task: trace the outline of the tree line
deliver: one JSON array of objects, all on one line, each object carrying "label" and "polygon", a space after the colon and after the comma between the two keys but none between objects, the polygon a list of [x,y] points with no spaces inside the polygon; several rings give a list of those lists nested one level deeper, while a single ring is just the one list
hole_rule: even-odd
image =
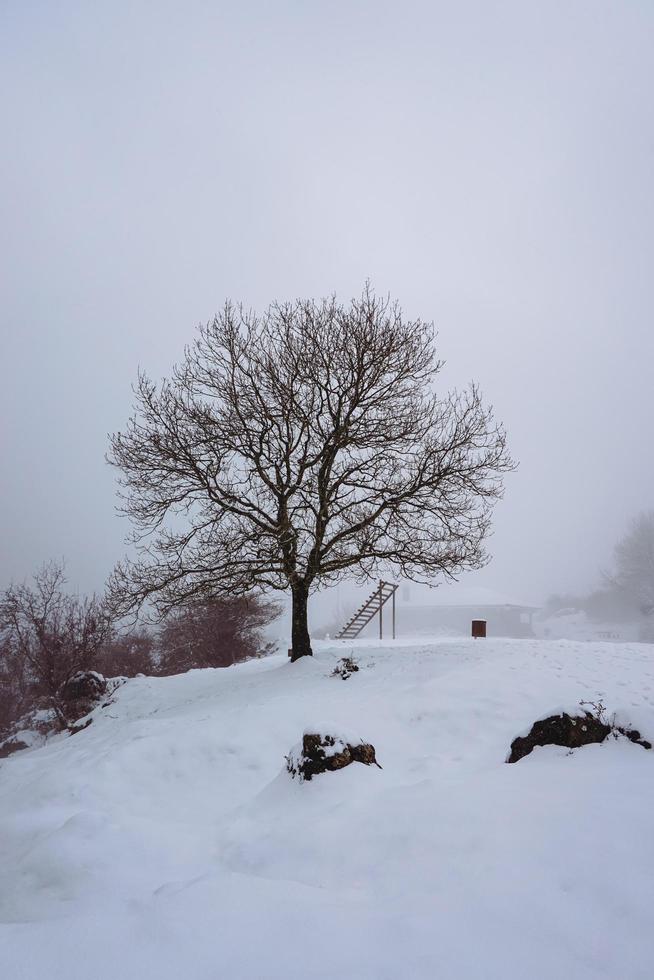
[{"label": "tree line", "polygon": [[66,684],[77,672],[94,670],[108,677],[133,677],[139,674],[158,676],[175,674],[195,668],[223,667],[269,653],[273,645],[265,640],[264,629],[280,612],[276,606],[257,597],[216,599],[183,604],[171,611],[159,624],[157,630],[143,626],[132,629],[121,628],[106,598],[96,596],[84,597],[67,592],[64,567],[61,563],[51,562],[42,567],[29,582],[11,586],[0,594],[0,738],[22,716],[38,708],[57,709]]},{"label": "tree line", "polygon": [[548,612],[555,613],[568,609],[583,610],[592,620],[618,622],[639,622],[641,639],[647,642],[654,642],[654,509],[643,512],[632,518],[626,531],[614,546],[611,566],[602,573],[600,586],[585,595],[555,594],[549,597],[545,607]]}]

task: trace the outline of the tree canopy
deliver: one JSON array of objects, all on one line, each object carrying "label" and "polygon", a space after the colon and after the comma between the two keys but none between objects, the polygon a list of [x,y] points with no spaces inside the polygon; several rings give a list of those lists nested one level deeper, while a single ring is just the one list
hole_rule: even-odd
[{"label": "tree canopy", "polygon": [[475,386],[438,396],[434,386],[442,364],[436,355],[434,327],[420,320],[406,321],[398,305],[367,290],[345,307],[334,299],[273,304],[262,316],[230,304],[201,330],[170,377],[158,384],[141,372],[135,389],[136,409],[124,432],[113,435],[109,460],[120,469],[124,511],[133,522],[138,558],[118,566],[109,585],[115,607],[122,612],[148,604],[160,615],[182,602],[269,590],[290,590],[293,598],[292,659],[311,652],[307,621],[309,591],[347,575],[368,579],[389,566],[405,577],[426,581],[483,565],[493,502],[502,494],[502,475],[512,467],[504,433]]}]

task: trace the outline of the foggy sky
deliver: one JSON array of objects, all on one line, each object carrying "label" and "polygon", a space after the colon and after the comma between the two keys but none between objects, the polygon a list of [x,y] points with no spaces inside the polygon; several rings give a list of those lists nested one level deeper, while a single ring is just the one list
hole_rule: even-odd
[{"label": "foggy sky", "polygon": [[200,321],[209,320],[227,297],[260,308],[277,298],[359,294],[365,279],[398,299],[408,315],[436,321],[445,387],[475,379],[507,427],[512,454],[521,462],[496,513],[492,564],[476,580],[527,597],[592,586],[632,513],[654,505],[652,276],[654,140],[654,5],[648,2],[355,2],[31,2],[4,0],[0,7],[0,84],[2,111],[0,274],[2,467],[0,586],[27,575],[46,558],[65,556],[73,588],[98,589],[123,551],[127,523],[115,515],[114,474],[104,461],[108,432],[122,428],[131,410],[131,386],[140,364],[156,377],[168,372]]}]

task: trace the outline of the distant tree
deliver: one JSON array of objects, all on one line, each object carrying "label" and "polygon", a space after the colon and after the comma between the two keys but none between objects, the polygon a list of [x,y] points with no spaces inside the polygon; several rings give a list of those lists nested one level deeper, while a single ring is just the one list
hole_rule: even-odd
[{"label": "distant tree", "polygon": [[262,629],[279,615],[279,607],[252,597],[242,597],[188,604],[172,611],[167,617],[159,637],[159,672],[165,674],[179,673],[193,668],[214,667],[223,667],[269,653],[274,645],[263,638]]},{"label": "distant tree", "polygon": [[169,379],[157,385],[141,373],[136,389],[137,409],[126,430],[113,436],[109,461],[121,469],[124,510],[133,522],[140,557],[117,567],[110,584],[111,598],[120,614],[149,605],[161,616],[182,602],[248,595],[260,590],[290,590],[292,598],[292,660],[312,653],[308,624],[309,592],[353,573],[359,580],[375,577],[382,568],[394,567],[402,576],[427,581],[485,564],[483,543],[489,529],[492,504],[502,493],[502,474],[512,468],[503,433],[476,387],[438,397],[432,388],[442,364],[436,359],[433,327],[420,321],[406,321],[397,305],[366,292],[346,308],[332,299],[271,306],[261,317],[230,305],[203,329]]},{"label": "distant tree", "polygon": [[563,612],[584,608],[585,598],[571,594],[566,594],[554,593],[547,598],[544,608],[547,613],[552,614],[559,614]]},{"label": "distant tree", "polygon": [[583,607],[590,618],[597,621],[626,622],[631,621],[638,616],[638,607],[632,596],[617,588],[613,587],[610,583],[602,588],[592,591],[585,599]]},{"label": "distant tree", "polygon": [[582,611],[591,619],[599,622],[609,620],[614,622],[627,621],[634,618],[638,611],[636,604],[630,596],[626,594],[609,581],[606,581],[603,587],[582,595],[564,594],[553,594],[547,600],[544,608],[547,613],[554,615],[576,611]]},{"label": "distant tree", "polygon": [[626,534],[616,545],[614,551],[614,565],[613,570],[608,577],[611,583],[634,602],[641,614],[654,617],[654,509],[640,514],[633,519]]},{"label": "distant tree", "polygon": [[11,643],[8,637],[2,636],[0,640],[0,737],[7,733],[12,723],[22,715],[29,705],[32,684],[25,663],[21,658],[19,652]]},{"label": "distant tree", "polygon": [[145,629],[137,630],[111,635],[102,646],[96,658],[96,667],[107,677],[132,677],[138,674],[152,675],[158,672],[155,637]]},{"label": "distant tree", "polygon": [[0,595],[0,636],[3,651],[22,673],[33,695],[44,695],[56,698],[63,684],[78,670],[95,667],[95,658],[111,632],[111,618],[103,602],[96,597],[82,598],[64,593],[65,578],[63,566],[52,561],[36,573],[31,584],[12,585]]}]

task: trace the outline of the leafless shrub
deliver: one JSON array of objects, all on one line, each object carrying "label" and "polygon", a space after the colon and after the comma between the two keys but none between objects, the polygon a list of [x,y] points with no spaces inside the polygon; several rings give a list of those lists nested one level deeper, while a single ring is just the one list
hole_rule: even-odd
[{"label": "leafless shrub", "polygon": [[229,666],[234,663],[262,656],[272,651],[274,644],[265,641],[261,630],[279,615],[278,607],[255,598],[233,598],[211,602],[190,604],[175,610],[167,617],[159,637],[159,659],[158,672],[165,674],[179,673],[193,668]]},{"label": "leafless shrub", "polygon": [[345,656],[339,660],[331,673],[331,676],[338,676],[345,680],[349,678],[354,673],[359,671],[359,666],[356,660],[352,657]]},{"label": "leafless shrub", "polygon": [[585,713],[590,715],[602,724],[607,726],[613,730],[615,727],[615,713],[609,718],[607,714],[607,710],[602,700],[594,701],[588,701],[580,700],[579,705],[584,709]]},{"label": "leafless shrub", "polygon": [[139,674],[151,675],[158,673],[158,663],[156,651],[156,640],[153,634],[144,628],[134,630],[110,636],[102,646],[96,658],[96,667],[108,678],[119,677],[133,677]]}]

